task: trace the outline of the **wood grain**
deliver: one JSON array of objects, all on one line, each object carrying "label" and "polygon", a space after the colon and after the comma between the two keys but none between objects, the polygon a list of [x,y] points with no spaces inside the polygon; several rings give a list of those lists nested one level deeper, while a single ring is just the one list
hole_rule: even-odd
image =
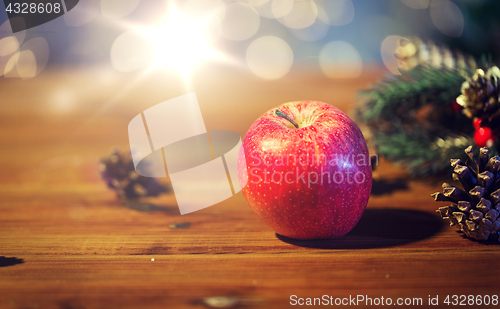
[{"label": "wood grain", "polygon": [[[351,113],[356,92],[382,75],[377,69],[356,80],[331,81],[314,72],[296,71],[279,81],[262,81],[234,68],[217,69],[206,67],[195,74],[190,85],[186,86],[173,75],[156,73],[138,80],[99,68],[48,71],[32,80],[4,79],[0,80],[0,163],[0,308],[208,308],[206,297],[229,296],[228,307],[261,308],[290,308],[290,294],[305,297],[364,295],[374,298],[422,297],[425,305],[429,296],[440,295],[440,302],[448,294],[492,295],[500,292],[499,246],[470,241],[445,224],[434,211],[438,206],[429,195],[439,189],[442,178],[410,179],[404,171],[382,160],[377,170],[373,192],[363,218],[352,232],[338,240],[299,241],[276,235],[253,214],[241,194],[212,207],[181,217],[172,195],[125,203],[119,201],[100,179],[97,170],[99,157],[106,155],[114,145],[127,148],[127,125],[131,118],[145,109],[162,101],[195,90],[208,129],[228,129],[243,133],[260,114],[281,103],[292,100],[313,99],[331,103]],[[189,227],[172,229],[169,224],[189,222]]]}]

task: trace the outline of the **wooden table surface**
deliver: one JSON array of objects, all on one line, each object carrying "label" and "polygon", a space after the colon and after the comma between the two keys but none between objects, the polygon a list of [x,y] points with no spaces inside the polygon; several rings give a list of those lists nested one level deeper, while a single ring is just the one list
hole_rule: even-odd
[{"label": "wooden table surface", "polygon": [[[191,214],[181,216],[172,195],[125,203],[119,201],[100,179],[98,172],[98,160],[116,146],[128,149],[127,126],[132,117],[149,107],[166,100],[192,91],[196,92],[207,128],[234,130],[243,135],[254,120],[265,111],[287,101],[309,99],[324,101],[350,112],[355,101],[355,93],[384,74],[381,70],[368,70],[360,79],[339,81],[330,80],[315,72],[297,69],[278,81],[261,80],[236,67],[206,66],[193,73],[191,80],[184,81],[177,76],[161,72],[145,74],[117,74],[105,66],[97,67],[47,70],[35,78],[26,80],[6,78],[0,80],[0,274],[0,308],[233,308],[290,308],[290,296],[319,297],[326,295],[343,298],[365,295],[371,298],[422,298],[425,308],[429,297],[439,296],[440,308],[446,295],[500,295],[500,245],[477,243],[464,238],[439,218],[435,211],[439,205],[430,196],[446,178],[411,179],[404,171],[382,160],[376,172],[373,192],[364,215],[353,231],[341,239],[317,241],[296,241],[279,236],[261,222],[246,203],[241,193],[219,204]],[[190,227],[171,229],[169,224],[189,222]]]}]

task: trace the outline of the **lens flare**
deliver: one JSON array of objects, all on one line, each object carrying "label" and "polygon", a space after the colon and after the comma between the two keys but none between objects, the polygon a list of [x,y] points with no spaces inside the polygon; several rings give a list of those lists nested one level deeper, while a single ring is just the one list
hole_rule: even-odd
[{"label": "lens flare", "polygon": [[[216,29],[220,16],[220,12],[215,10],[209,11],[202,15],[198,14],[191,14],[187,11],[180,10],[172,0],[169,4],[168,12],[161,22],[149,26],[137,25],[129,26],[130,31],[137,34],[148,42],[148,44],[142,44],[147,48],[151,49],[151,58],[147,65],[152,69],[164,68],[169,69],[173,69],[177,71],[187,78],[194,67],[202,61],[212,60],[225,61],[224,55],[215,49],[212,44],[217,37],[214,33],[217,33]],[[115,54],[120,52],[115,50]],[[136,40],[139,42],[143,40]]]}]

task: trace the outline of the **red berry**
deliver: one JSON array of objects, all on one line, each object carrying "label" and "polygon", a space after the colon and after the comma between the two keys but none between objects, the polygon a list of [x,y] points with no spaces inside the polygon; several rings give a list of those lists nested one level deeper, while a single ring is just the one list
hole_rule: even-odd
[{"label": "red berry", "polygon": [[480,129],[478,128],[481,127],[482,119],[478,118],[475,118],[473,121],[473,125],[476,130]]},{"label": "red berry", "polygon": [[451,106],[451,108],[454,112],[458,112],[462,110],[463,108],[463,107],[459,105],[456,101],[453,101],[450,106]]},{"label": "red berry", "polygon": [[474,135],[474,140],[476,144],[478,147],[482,147],[486,146],[490,147],[494,144],[495,138],[492,133],[491,129],[487,127],[481,127],[476,130],[476,131]]}]

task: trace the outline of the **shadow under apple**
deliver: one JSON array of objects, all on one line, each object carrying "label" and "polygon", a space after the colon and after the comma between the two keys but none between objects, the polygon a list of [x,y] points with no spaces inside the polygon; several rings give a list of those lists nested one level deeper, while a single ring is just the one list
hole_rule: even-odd
[{"label": "shadow under apple", "polygon": [[373,179],[372,184],[371,196],[380,196],[392,193],[396,191],[405,191],[409,189],[408,185],[408,181],[405,179],[400,178],[391,180],[383,179]]},{"label": "shadow under apple", "polygon": [[445,222],[437,216],[423,211],[385,208],[386,209],[366,209],[362,217],[353,230],[343,237],[337,239],[315,240],[301,240],[289,238],[276,233],[277,238],[284,242],[294,245],[303,247],[323,249],[365,249],[389,247],[407,244],[429,238],[438,233],[443,227]]}]

